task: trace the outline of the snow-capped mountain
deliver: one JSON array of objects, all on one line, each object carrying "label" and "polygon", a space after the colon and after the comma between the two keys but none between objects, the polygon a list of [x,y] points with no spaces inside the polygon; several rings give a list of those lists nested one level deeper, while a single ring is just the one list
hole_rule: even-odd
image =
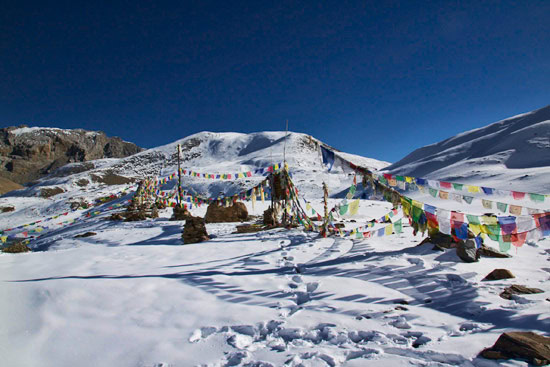
[{"label": "snow-capped mountain", "polygon": [[391,173],[425,178],[468,183],[479,183],[483,182],[483,186],[502,188],[508,188],[515,185],[534,192],[550,192],[550,105],[546,107],[499,121],[484,127],[465,132],[445,140],[416,150],[399,161],[386,168]]},{"label": "snow-capped mountain", "polygon": [[[201,132],[163,146],[146,150],[125,158],[115,159],[102,159],[80,163],[72,163],[60,168],[31,187],[10,195],[36,196],[46,187],[58,187],[65,191],[65,196],[77,196],[84,186],[88,191],[103,184],[121,184],[147,177],[165,177],[177,171],[177,145],[182,146],[181,167],[201,173],[219,174],[251,171],[286,161],[301,188],[309,191],[314,190],[321,196],[321,184],[325,179],[334,193],[344,189],[352,183],[346,174],[342,175],[326,174],[320,154],[319,146],[323,143],[306,134],[289,132],[285,140],[285,132],[262,132],[249,134]],[[243,180],[231,180],[221,181],[183,176],[184,185],[198,193],[206,195],[233,194],[264,179],[260,174]],[[376,170],[386,166],[390,163],[344,153],[346,157],[355,163]]]}]

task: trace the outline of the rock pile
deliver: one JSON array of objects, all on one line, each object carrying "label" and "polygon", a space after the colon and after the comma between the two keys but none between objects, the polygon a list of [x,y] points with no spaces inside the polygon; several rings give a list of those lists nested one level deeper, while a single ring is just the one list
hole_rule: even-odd
[{"label": "rock pile", "polygon": [[245,205],[241,202],[237,202],[228,207],[221,206],[216,203],[212,203],[208,206],[205,218],[206,223],[214,223],[235,222],[239,222],[246,221],[248,217],[248,212]]},{"label": "rock pile", "polygon": [[182,237],[184,244],[189,244],[202,242],[210,239],[206,230],[205,221],[203,218],[190,216],[186,218],[186,221],[182,235]]}]

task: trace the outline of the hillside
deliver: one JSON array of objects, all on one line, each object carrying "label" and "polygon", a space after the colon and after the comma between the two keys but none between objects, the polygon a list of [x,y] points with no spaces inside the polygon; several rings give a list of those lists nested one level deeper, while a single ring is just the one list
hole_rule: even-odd
[{"label": "hillside", "polygon": [[81,129],[67,129],[32,127],[23,126],[17,127],[9,127],[0,129],[0,176],[20,184],[24,184],[45,176],[68,163],[77,162],[83,162],[103,158],[119,158],[129,156],[141,151],[141,148],[132,143],[126,142],[117,137],[107,137],[102,131],[88,131]]},{"label": "hillside", "polygon": [[[335,194],[349,187],[348,175],[340,171],[341,175],[325,174],[318,146],[323,143],[305,134],[289,132],[285,143],[285,132],[262,132],[249,134],[201,132],[166,145],[146,150],[125,158],[115,159],[103,159],[79,163],[71,163],[54,171],[25,190],[11,194],[19,197],[40,196],[44,189],[60,188],[64,193],[56,196],[56,201],[65,198],[82,196],[82,190],[91,191],[115,184],[124,184],[138,181],[145,177],[165,177],[177,171],[177,145],[181,144],[182,150],[181,167],[204,173],[231,173],[256,170],[277,163],[282,163],[285,158],[301,188],[317,197],[322,194],[322,183],[324,179]],[[230,195],[257,184],[265,177],[261,174],[254,174],[252,177],[240,180],[215,181],[187,176],[183,177],[183,185],[202,195],[216,195],[221,192]],[[347,154],[348,159],[376,170],[388,166],[388,162]]]},{"label": "hillside", "polygon": [[528,191],[550,193],[550,105],[543,108],[499,121],[484,127],[462,133],[440,142],[417,149],[399,161],[387,167],[387,171],[395,174],[472,184],[481,183],[485,186],[506,189],[519,185]]},{"label": "hillside", "polygon": [[[355,177],[340,160],[327,170],[318,151],[319,141],[304,134],[290,133],[285,142],[283,131],[248,134],[204,132],[124,158],[112,158],[65,165],[32,186],[0,197],[0,206],[16,209],[0,214],[6,240],[30,239],[31,253],[0,253],[0,312],[2,319],[0,353],[6,365],[151,367],[222,366],[270,367],[365,366],[527,366],[525,361],[486,360],[478,354],[493,344],[503,332],[520,330],[546,334],[550,331],[548,264],[550,257],[550,238],[541,239],[542,230],[531,231],[509,251],[510,257],[483,257],[477,262],[462,262],[455,248],[439,249],[431,243],[420,244],[426,235],[417,233],[404,214],[376,195],[365,199],[359,183],[354,195],[350,187]],[[344,195],[350,191],[349,211],[334,211],[335,220],[344,232],[324,238],[317,232],[298,228],[276,228],[253,233],[237,233],[238,223],[206,223],[210,241],[183,245],[181,235],[186,221],[171,221],[172,208],[159,209],[159,218],[130,222],[108,220],[111,214],[125,205],[135,189],[90,209],[71,209],[71,202],[93,202],[97,197],[119,193],[144,177],[172,175],[177,168],[176,144],[183,145],[182,167],[200,172],[202,177],[184,175],[183,184],[205,194],[232,193],[265,179],[256,169],[282,161],[285,154],[302,204],[313,218],[323,210],[321,183],[326,182],[330,190],[329,208],[342,204]],[[262,216],[270,201],[245,201],[250,225]],[[374,169],[386,167],[387,163],[333,151],[353,163]],[[418,191],[416,199],[430,198],[430,205],[456,210],[459,203]],[[542,293],[501,295],[512,283],[540,289]],[[515,278],[487,282],[482,279],[494,269],[509,269]],[[233,174],[246,171],[252,176],[216,181],[202,174]],[[461,204],[467,213],[480,215],[488,211],[479,203]],[[191,215],[204,217],[207,205],[192,205]],[[451,211],[449,217],[437,216],[441,229],[446,217],[450,232]],[[499,243],[486,237],[487,246],[500,249]],[[531,206],[529,197],[512,203]],[[524,189],[521,181],[513,183],[516,190]],[[517,225],[535,224],[533,217]],[[549,207],[547,198],[539,205]]]}]

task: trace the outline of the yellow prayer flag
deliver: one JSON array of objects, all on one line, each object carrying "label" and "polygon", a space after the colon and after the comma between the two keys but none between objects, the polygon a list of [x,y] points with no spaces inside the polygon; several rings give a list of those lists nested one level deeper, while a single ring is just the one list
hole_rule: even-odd
[{"label": "yellow prayer flag", "polygon": [[415,200],[412,200],[412,205],[417,207],[423,209],[423,203]]},{"label": "yellow prayer flag", "polygon": [[405,181],[408,183],[413,183],[413,177],[405,176]]},{"label": "yellow prayer flag", "polygon": [[[483,215],[482,217],[481,215],[481,220],[483,224],[490,225],[494,225],[498,224],[498,221],[496,217]],[[486,233],[485,231],[484,233]]]},{"label": "yellow prayer flag", "polygon": [[5,243],[7,240],[8,236],[4,236],[0,237],[2,243]]},{"label": "yellow prayer flag", "polygon": [[350,215],[356,215],[358,211],[359,207],[360,201],[359,199],[356,199],[349,205],[349,209]]},{"label": "yellow prayer flag", "polygon": [[385,227],[385,235],[391,235],[393,232],[393,224],[390,223],[390,224]]},{"label": "yellow prayer flag", "polygon": [[467,185],[468,192],[473,193],[477,193],[481,192],[481,188],[477,186],[475,186]]},{"label": "yellow prayer flag", "polygon": [[478,236],[482,231],[482,227],[481,225],[469,223],[469,228],[475,236]]}]

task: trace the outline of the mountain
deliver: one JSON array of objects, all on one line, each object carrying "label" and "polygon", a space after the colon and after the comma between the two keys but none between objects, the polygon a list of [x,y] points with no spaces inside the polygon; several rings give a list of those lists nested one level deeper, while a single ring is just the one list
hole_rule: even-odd
[{"label": "mountain", "polygon": [[479,183],[483,182],[483,186],[505,188],[515,185],[520,181],[522,186],[534,192],[550,192],[550,105],[540,109],[505,119],[487,126],[462,133],[440,142],[417,149],[399,161],[385,168],[389,173],[432,179],[470,183]]},{"label": "mountain", "polygon": [[[181,168],[204,173],[231,173],[251,171],[278,163],[282,163],[285,158],[295,178],[303,190],[309,191],[314,190],[317,195],[322,195],[322,183],[325,179],[335,193],[348,187],[351,183],[347,173],[339,175],[325,173],[320,154],[319,145],[325,144],[306,134],[289,132],[285,140],[285,132],[260,132],[252,134],[201,132],[166,145],[146,150],[125,158],[113,159],[102,159],[68,164],[52,172],[18,195],[37,196],[46,188],[60,188],[68,195],[77,195],[84,186],[88,191],[102,185],[123,184],[136,181],[146,177],[167,176],[177,171],[177,145],[181,146],[182,151]],[[184,186],[204,195],[232,194],[254,185],[264,178],[261,174],[246,179],[220,181],[184,176],[183,180]],[[358,164],[374,169],[386,167],[389,163],[350,154],[342,153],[347,158]]]},{"label": "mountain", "polygon": [[24,184],[44,176],[67,163],[80,162],[103,158],[119,158],[128,156],[144,150],[132,143],[126,142],[117,137],[107,137],[102,131],[88,131],[81,129],[72,130],[53,128],[29,127],[23,125],[19,127],[9,127],[0,129],[0,177],[20,184]]}]

